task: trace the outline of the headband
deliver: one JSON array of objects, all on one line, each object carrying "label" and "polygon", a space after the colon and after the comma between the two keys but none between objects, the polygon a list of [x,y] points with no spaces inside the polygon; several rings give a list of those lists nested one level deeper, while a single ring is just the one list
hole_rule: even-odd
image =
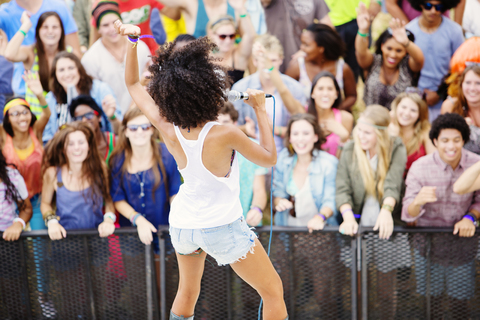
[{"label": "headband", "polygon": [[114,1],[100,1],[92,12],[92,16],[96,24],[96,28],[98,29],[100,25],[101,18],[107,14],[111,13],[115,14],[120,18],[118,19],[122,20],[120,12],[118,3]]},{"label": "headband", "polygon": [[234,22],[233,18],[229,17],[224,17],[219,19],[213,23],[212,24],[210,27],[211,30],[214,26],[223,21],[228,21],[232,23],[233,25],[234,23]]},{"label": "headband", "polygon": [[30,104],[25,100],[21,98],[17,98],[13,99],[6,104],[3,111],[3,115],[6,115],[7,111],[11,108],[20,105],[27,107],[30,109]]},{"label": "headband", "polygon": [[386,126],[381,126],[375,125],[365,121],[360,120],[356,122],[359,123],[360,123],[368,125],[380,130],[385,130],[389,128]]}]

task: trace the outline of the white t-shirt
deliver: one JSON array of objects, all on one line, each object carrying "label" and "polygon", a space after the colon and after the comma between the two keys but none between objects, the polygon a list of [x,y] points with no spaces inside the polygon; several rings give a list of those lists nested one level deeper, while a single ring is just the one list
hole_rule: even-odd
[{"label": "white t-shirt", "polygon": [[[94,78],[106,83],[113,89],[118,105],[119,105],[123,115],[128,109],[131,103],[131,98],[125,84],[125,60],[121,63],[117,61],[109,51],[105,47],[100,37],[90,48],[84,55],[81,61],[88,74]],[[150,59],[150,51],[147,45],[143,42],[139,40],[137,47],[137,53],[140,77]]]},{"label": "white t-shirt", "polygon": [[473,36],[480,36],[480,0],[467,0],[466,2],[462,24],[463,29],[467,32],[473,34]]}]

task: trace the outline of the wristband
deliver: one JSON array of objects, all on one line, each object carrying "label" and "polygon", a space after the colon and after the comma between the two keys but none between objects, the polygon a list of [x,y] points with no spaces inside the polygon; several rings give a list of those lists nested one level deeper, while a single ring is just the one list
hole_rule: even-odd
[{"label": "wristband", "polygon": [[57,221],[57,223],[59,219],[60,221],[60,217],[57,216],[54,212],[55,211],[48,211],[44,219],[45,225],[48,226],[48,223],[53,220]]},{"label": "wristband", "polygon": [[110,218],[113,222],[114,224],[116,221],[116,215],[112,212],[106,212],[104,215],[104,222],[106,218]]},{"label": "wristband", "polygon": [[240,14],[239,16],[240,18],[244,18],[248,15],[246,14]]},{"label": "wristband", "polygon": [[150,38],[154,39],[154,36],[150,35],[137,36],[133,35],[128,35],[127,38],[129,42],[133,44],[133,47],[131,48],[135,48],[138,43],[139,39],[146,38]]},{"label": "wristband", "polygon": [[25,230],[26,225],[25,221],[21,218],[20,217],[16,217],[13,221],[13,223],[18,222],[20,222],[21,223],[23,227],[22,230]]},{"label": "wristband", "polygon": [[377,4],[379,4],[381,7],[382,5],[383,4],[381,0],[376,0]]},{"label": "wristband", "polygon": [[266,73],[270,73],[274,70],[274,66],[270,67],[272,68],[264,68],[264,72]]},{"label": "wristband", "polygon": [[263,215],[263,211],[257,206],[253,206],[253,204],[250,208],[251,211],[252,209],[257,211]]},{"label": "wristband", "polygon": [[115,112],[109,119],[111,120],[115,120],[116,118]]},{"label": "wristband", "polygon": [[391,213],[392,213],[394,209],[391,205],[385,204],[383,204],[381,208],[382,209],[384,209],[390,212]]},{"label": "wristband", "polygon": [[142,215],[138,213],[134,215],[134,218],[133,216],[131,223],[132,221],[132,225],[136,227],[137,226],[136,224],[136,220]]},{"label": "wristband", "polygon": [[472,221],[475,227],[479,226],[478,225],[478,223],[476,217],[471,213],[468,213],[462,217]]},{"label": "wristband", "polygon": [[22,33],[25,38],[27,36],[26,32],[20,29],[18,32]]},{"label": "wristband", "polygon": [[362,37],[367,38],[365,37],[369,37],[369,33],[362,33],[359,31],[356,33]]},{"label": "wristband", "polygon": [[354,218],[359,219],[361,218],[361,215],[359,214],[355,214],[352,209],[348,209],[344,210],[342,213],[341,211],[342,218],[344,214],[348,212],[352,212],[352,213],[354,217]]},{"label": "wristband", "polygon": [[40,107],[43,109],[47,109],[48,108],[48,104],[46,104]]},{"label": "wristband", "polygon": [[321,213],[317,213],[316,216],[318,216],[322,218],[323,218],[323,222],[325,222],[327,220],[326,216]]}]

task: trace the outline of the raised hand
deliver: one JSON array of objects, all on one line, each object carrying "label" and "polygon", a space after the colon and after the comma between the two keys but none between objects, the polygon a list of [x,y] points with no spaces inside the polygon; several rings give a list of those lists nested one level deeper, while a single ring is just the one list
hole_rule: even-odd
[{"label": "raised hand", "polygon": [[29,88],[37,97],[42,96],[44,91],[38,74],[37,72],[34,73],[30,71],[25,71],[23,76],[22,77]]},{"label": "raised hand", "polygon": [[243,11],[245,10],[246,0],[228,0],[228,3],[233,7],[235,11]]},{"label": "raised hand", "polygon": [[120,20],[116,20],[114,24],[115,29],[117,33],[123,36],[133,35],[134,36],[140,36],[141,34],[141,29],[137,26],[129,24],[123,24]]},{"label": "raised hand", "polygon": [[406,23],[397,18],[392,18],[392,19],[389,24],[390,29],[393,37],[396,41],[405,46],[408,44],[409,40],[406,31],[405,27]]},{"label": "raised hand", "polygon": [[116,110],[116,102],[115,98],[111,95],[106,95],[102,101],[102,108],[107,117],[109,118],[113,116]]},{"label": "raised hand", "polygon": [[22,25],[21,26],[20,30],[25,31],[23,32],[28,32],[32,26],[32,23],[30,19],[31,14],[26,11],[23,11],[20,21]]},{"label": "raised hand", "polygon": [[417,195],[414,200],[415,204],[419,206],[421,206],[427,203],[437,202],[436,191],[436,187],[434,186],[424,186]]},{"label": "raised hand", "polygon": [[360,2],[359,6],[357,9],[357,23],[359,30],[359,32],[364,33],[368,33],[371,23],[371,18],[369,13],[364,3]]}]

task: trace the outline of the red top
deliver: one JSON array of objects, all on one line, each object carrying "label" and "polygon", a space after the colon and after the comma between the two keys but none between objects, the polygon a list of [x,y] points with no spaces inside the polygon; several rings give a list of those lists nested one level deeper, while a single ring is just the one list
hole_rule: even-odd
[{"label": "red top", "polygon": [[424,146],[425,145],[421,144],[418,150],[413,153],[407,157],[406,169],[404,174],[404,178],[405,178],[408,172],[408,171],[413,163],[414,162],[420,158],[426,155],[426,151]]},{"label": "red top", "polygon": [[[165,8],[163,4],[156,0],[128,0],[124,1],[120,0],[118,2],[122,18],[124,24],[132,24],[136,25],[141,28],[142,35],[151,35],[152,33],[150,27],[150,18],[152,9],[156,7],[159,11]],[[154,39],[148,38],[141,39],[147,44],[153,56],[157,50],[158,46]]]},{"label": "red top", "polygon": [[42,191],[42,183],[41,168],[43,153],[43,147],[38,140],[31,127],[29,132],[32,142],[34,145],[34,151],[28,158],[22,161],[17,154],[14,147],[12,137],[6,133],[6,140],[3,149],[3,153],[6,159],[6,162],[10,164],[14,164],[24,179],[28,190],[28,197],[30,198]]}]

